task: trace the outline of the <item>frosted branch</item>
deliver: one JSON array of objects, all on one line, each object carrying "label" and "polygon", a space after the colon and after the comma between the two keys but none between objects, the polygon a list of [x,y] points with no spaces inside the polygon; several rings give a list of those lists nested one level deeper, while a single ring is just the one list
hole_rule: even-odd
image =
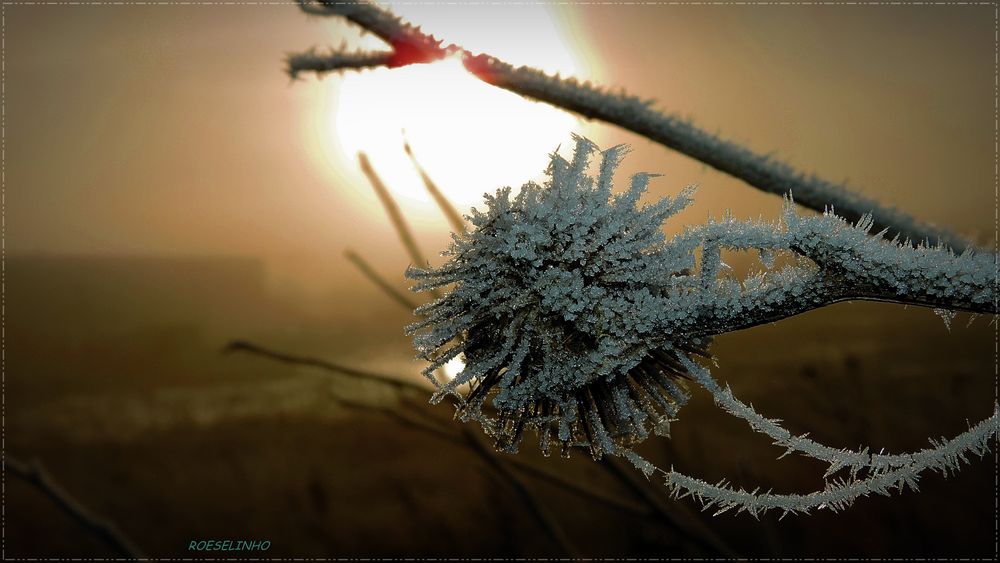
[{"label": "frosted branch", "polygon": [[892,469],[876,469],[863,479],[833,479],[823,490],[807,494],[778,494],[733,488],[724,481],[713,484],[679,473],[672,469],[666,472],[666,484],[675,498],[692,497],[700,502],[704,509],[717,507],[716,516],[736,507],[737,513],[745,511],[756,517],[769,510],[780,509],[785,513],[807,513],[811,510],[827,508],[835,512],[845,509],[857,499],[874,493],[889,496],[893,490],[902,491],[908,487],[917,492],[920,474],[928,470],[938,471],[946,476],[957,471],[961,465],[969,462],[970,453],[982,457],[989,451],[989,445],[997,433],[998,412],[994,410],[994,415],[945,443],[933,443],[934,447],[914,454],[908,463]]},{"label": "frosted branch", "polygon": [[[919,221],[903,211],[884,205],[845,186],[797,171],[789,165],[703,130],[689,121],[654,109],[653,102],[623,93],[610,93],[591,84],[549,75],[529,67],[515,67],[489,55],[472,53],[456,45],[446,45],[397,17],[388,10],[366,2],[346,3],[299,0],[303,10],[310,14],[343,17],[384,40],[393,50],[383,65],[393,67],[432,62],[453,54],[460,56],[469,71],[483,81],[533,99],[624,128],[669,148],[687,155],[764,191],[780,195],[792,192],[800,205],[820,211],[832,206],[847,221],[857,221],[869,212],[877,218],[876,230],[886,229],[886,235],[932,244],[942,243],[956,249],[968,248],[968,241],[948,231]],[[319,55],[289,60],[289,72],[294,76],[297,72],[312,71],[321,74],[330,70],[343,70],[344,53],[332,53],[328,62]]]},{"label": "frosted branch", "polygon": [[868,448],[858,451],[830,447],[809,439],[806,435],[795,436],[780,425],[778,420],[765,418],[748,405],[738,400],[729,387],[722,388],[710,374],[709,370],[682,356],[681,361],[698,383],[711,393],[716,403],[730,414],[747,422],[753,431],[767,436],[773,440],[775,445],[787,449],[779,458],[795,452],[830,464],[823,478],[829,477],[841,469],[849,468],[852,479],[863,471],[882,472],[907,466],[942,468],[959,466],[952,462],[961,455],[959,446],[975,443],[985,443],[997,432],[998,412],[995,405],[993,415],[978,424],[957,441],[953,440],[943,445],[932,441],[933,448],[905,454],[871,454]]},{"label": "frosted branch", "polygon": [[[797,215],[791,201],[787,199],[781,221],[774,223],[735,220],[731,217],[690,228],[670,242],[671,255],[693,252],[695,248],[703,247],[701,278],[698,283],[677,281],[677,285],[687,285],[686,302],[675,303],[677,309],[686,309],[686,325],[694,335],[707,336],[772,322],[837,302],[851,300],[872,300],[982,313],[994,313],[996,294],[996,254],[968,250],[958,255],[945,246],[912,245],[909,241],[889,240],[871,232],[875,223],[869,214],[853,224],[829,212],[811,218]],[[718,276],[721,249],[738,250],[755,250],[765,253],[787,252],[800,259],[794,265],[760,274],[741,282]]]},{"label": "frosted branch", "polygon": [[[647,476],[659,470],[630,449],[653,433],[669,437],[669,425],[689,396],[684,387],[692,381],[708,389],[720,406],[787,450],[828,462],[827,478],[848,467],[849,477],[835,477],[824,490],[807,495],[781,495],[733,490],[724,483],[712,485],[670,471],[668,483],[675,494],[692,494],[708,506],[758,513],[773,508],[799,513],[821,507],[839,510],[861,496],[915,486],[920,473],[930,468],[945,473],[959,469],[969,453],[982,454],[997,432],[998,413],[956,438],[914,453],[892,455],[837,449],[790,433],[775,420],[767,419],[720,386],[693,357],[710,357],[708,348],[714,336],[787,317],[844,300],[877,300],[986,313],[996,312],[996,254],[968,250],[958,255],[945,246],[914,245],[871,232],[875,221],[867,214],[853,224],[829,212],[816,216],[798,216],[789,198],[778,222],[738,221],[731,216],[687,229],[668,241],[661,224],[692,202],[693,189],[642,207],[638,203],[653,174],[633,174],[626,190],[614,196],[613,175],[627,149],[619,145],[603,151],[596,175],[586,173],[596,146],[579,137],[571,161],[552,154],[545,185],[525,184],[515,196],[506,187],[487,197],[485,210],[472,209],[469,231],[454,235],[443,267],[408,270],[417,291],[452,286],[444,296],[414,311],[423,319],[407,327],[420,357],[431,362],[428,370],[461,353],[466,366],[450,383],[440,386],[431,401],[458,395],[459,385],[471,384],[457,409],[460,420],[477,420],[504,451],[516,452],[526,429],[537,429],[543,453],[555,442],[566,455],[571,447],[586,447],[594,457],[623,456]],[[723,250],[758,251],[765,271],[742,280],[731,277],[721,260]],[[783,267],[775,267],[775,255],[784,254]]]},{"label": "frosted branch", "polygon": [[286,60],[289,75],[294,79],[302,72],[315,72],[321,74],[340,71],[382,67],[388,65],[394,55],[392,51],[378,52],[367,52],[363,51],[351,52],[344,50],[333,51],[323,54],[313,50],[305,52],[289,55]]}]

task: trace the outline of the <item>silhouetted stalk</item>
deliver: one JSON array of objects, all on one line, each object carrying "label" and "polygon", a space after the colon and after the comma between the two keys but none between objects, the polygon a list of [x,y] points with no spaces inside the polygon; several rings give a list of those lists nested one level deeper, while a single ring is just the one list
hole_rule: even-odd
[{"label": "silhouetted stalk", "polygon": [[382,204],[392,225],[409,256],[413,264],[427,265],[427,261],[424,255],[420,250],[414,237],[397,203],[386,186],[373,168],[366,154],[359,151],[358,156],[359,165]]},{"label": "silhouetted stalk", "polygon": [[119,555],[130,560],[142,560],[146,558],[138,547],[112,522],[93,513],[58,484],[39,462],[25,462],[6,454],[3,461],[5,471],[20,478],[44,494],[64,513],[68,515],[89,533],[97,538]]},{"label": "silhouetted stalk", "polygon": [[[450,420],[447,427],[442,426],[441,421],[430,423],[419,422],[396,409],[354,401],[333,393],[332,399],[342,406],[381,413],[408,428],[427,433],[471,449],[492,467],[496,467],[495,463],[512,466],[565,490],[631,513],[644,514],[648,512],[635,504],[619,499],[596,488],[583,486],[532,464],[511,456],[504,456],[501,461],[499,453],[481,443],[481,439],[464,426],[456,426]],[[400,389],[405,388],[427,393],[425,386],[407,382],[401,378],[367,371],[316,358],[285,353],[244,341],[237,340],[226,346],[222,352],[242,352],[285,364],[316,368],[336,376],[347,376]],[[701,536],[705,531],[690,523],[683,526],[650,497],[642,495],[644,501],[688,538],[712,551],[730,557],[734,552],[718,538],[711,535]],[[568,542],[568,538],[546,510],[536,510],[540,505],[533,495],[513,473],[504,469],[501,476],[511,482],[526,503],[533,502],[536,508],[529,507],[537,518],[549,520],[545,527],[555,541],[561,544]],[[616,478],[622,480],[627,487],[634,489],[634,485],[622,475],[612,473]],[[403,397],[400,402],[412,407]]]},{"label": "silhouetted stalk", "polygon": [[359,255],[348,249],[344,254],[347,259],[358,268],[362,275],[381,290],[394,301],[411,311],[417,307],[417,304],[412,301],[405,295],[390,284],[380,275]]},{"label": "silhouetted stalk", "polygon": [[460,214],[429,176],[414,155],[408,142],[404,142],[404,149],[421,178],[427,190],[441,210],[451,225],[454,232],[460,234],[466,232],[466,226],[464,220]]}]

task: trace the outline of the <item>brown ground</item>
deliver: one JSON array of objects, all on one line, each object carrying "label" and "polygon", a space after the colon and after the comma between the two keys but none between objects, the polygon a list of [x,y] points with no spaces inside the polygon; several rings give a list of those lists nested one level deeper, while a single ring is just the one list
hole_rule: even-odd
[{"label": "brown ground", "polygon": [[[335,324],[302,326],[288,334],[274,327],[296,322],[291,314],[269,318],[270,331],[247,323],[207,331],[208,321],[193,319],[187,329],[180,320],[156,321],[158,313],[140,312],[130,326],[104,330],[107,297],[93,297],[93,314],[70,315],[65,307],[41,307],[60,287],[56,280],[43,284],[10,266],[6,369],[6,453],[40,460],[61,484],[95,512],[114,520],[149,556],[214,557],[219,553],[188,553],[187,544],[193,539],[270,539],[268,556],[329,557],[380,556],[458,556],[546,557],[566,555],[511,484],[466,445],[409,427],[384,414],[335,406],[332,392],[369,404],[401,409],[392,392],[354,381],[332,379],[318,371],[275,364],[259,358],[219,355],[222,332],[362,366],[408,355],[392,340],[378,360],[348,353],[354,345]],[[847,304],[719,339],[713,350],[721,361],[715,375],[731,383],[737,395],[767,415],[784,419],[792,430],[838,446],[874,445],[900,451],[924,447],[927,437],[953,436],[989,414],[994,400],[994,329],[986,319],[956,318],[950,333],[929,310],[870,304]],[[861,500],[845,513],[778,518],[701,514],[689,500],[667,500],[665,517],[600,465],[577,453],[571,460],[543,459],[527,444],[516,458],[626,502],[627,509],[588,499],[517,469],[516,474],[562,529],[575,553],[586,556],[674,557],[716,554],[698,530],[708,530],[735,552],[746,556],[981,557],[994,553],[995,460],[992,453],[949,479],[927,474],[921,481],[921,492]],[[800,459],[774,460],[781,451],[714,407],[702,391],[684,410],[671,439],[645,444],[642,451],[657,462],[712,481],[727,477],[735,484],[802,492],[820,486],[821,465]],[[6,475],[5,547],[7,557],[102,556],[110,553],[27,484]],[[661,502],[667,491],[655,481],[647,487]],[[448,419],[447,406],[426,411]],[[325,334],[339,335],[327,346],[320,346]]]}]

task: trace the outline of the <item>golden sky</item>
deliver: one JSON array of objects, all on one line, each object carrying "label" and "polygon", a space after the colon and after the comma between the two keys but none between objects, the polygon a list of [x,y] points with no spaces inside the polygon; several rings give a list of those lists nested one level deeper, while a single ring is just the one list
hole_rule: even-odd
[{"label": "golden sky", "polygon": [[[304,17],[294,6],[6,6],[6,248],[9,253],[242,255],[264,257],[282,283],[318,291],[359,280],[340,255],[346,247],[361,251],[386,272],[401,270],[407,263],[374,196],[331,130],[341,77],[291,83],[283,71],[283,56],[312,46],[373,44],[345,25]],[[569,6],[546,8],[554,26],[540,25],[537,6],[403,6],[409,17],[464,36],[445,39],[509,47],[510,59],[544,52],[552,27],[571,52],[577,75],[657,100],[660,108],[692,117],[697,124],[833,180],[847,179],[852,186],[919,216],[991,242],[993,235],[993,17],[991,7],[753,6]],[[653,195],[671,194],[690,182],[701,185],[696,205],[680,218],[691,223],[731,208],[737,216],[776,215],[779,200],[612,126],[568,120],[603,145],[630,142],[635,150],[621,171],[649,170],[666,174],[652,185]],[[448,152],[463,147],[488,147],[492,162],[503,162],[505,152],[489,125],[464,137],[413,147],[427,157],[428,173],[445,179]],[[446,244],[445,223],[425,206],[413,203],[414,225],[426,250],[433,253]]]}]

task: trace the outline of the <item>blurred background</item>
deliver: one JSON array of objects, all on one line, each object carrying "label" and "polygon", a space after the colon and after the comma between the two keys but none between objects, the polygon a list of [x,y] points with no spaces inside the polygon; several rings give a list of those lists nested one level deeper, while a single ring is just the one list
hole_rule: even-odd
[{"label": "blurred background", "polygon": [[[353,249],[400,291],[408,259],[356,159],[364,150],[400,205],[426,254],[435,256],[447,246],[449,229],[402,148],[407,139],[417,159],[459,209],[466,212],[487,191],[540,178],[551,150],[568,154],[571,133],[583,133],[602,145],[633,145],[619,173],[658,172],[649,200],[698,184],[696,203],[665,227],[669,232],[730,210],[739,218],[777,217],[781,201],[639,137],[480,84],[452,62],[292,81],[283,71],[285,54],[328,45],[379,48],[379,41],[340,21],[306,18],[294,5],[5,5],[5,341],[5,453],[39,463],[84,506],[115,523],[148,555],[159,557],[245,556],[249,553],[189,552],[190,540],[269,539],[268,557],[437,556],[551,557],[560,556],[986,557],[994,553],[995,459],[992,453],[950,478],[927,474],[919,492],[861,500],[843,514],[760,518],[702,513],[688,500],[669,500],[662,484],[576,454],[570,460],[541,458],[529,444],[503,470],[456,424],[446,406],[423,407],[427,396],[254,356],[219,353],[233,338],[415,381],[420,368],[402,328],[414,318],[364,277],[342,254]],[[446,40],[508,60],[626,90],[755,149],[860,191],[992,247],[995,241],[993,8],[986,6],[857,6],[477,5],[397,5],[397,12]],[[929,437],[953,436],[990,414],[995,396],[995,328],[987,318],[956,317],[949,330],[930,310],[869,303],[848,303],[716,339],[717,375],[761,412],[830,445],[907,451],[922,448]],[[656,462],[710,480],[801,493],[821,487],[822,466],[799,458],[773,459],[782,452],[696,392],[668,439],[653,440],[640,450]],[[107,556],[113,553],[28,484],[7,474],[5,504],[6,557]],[[436,418],[449,435],[434,434],[391,415],[406,410]]]}]

